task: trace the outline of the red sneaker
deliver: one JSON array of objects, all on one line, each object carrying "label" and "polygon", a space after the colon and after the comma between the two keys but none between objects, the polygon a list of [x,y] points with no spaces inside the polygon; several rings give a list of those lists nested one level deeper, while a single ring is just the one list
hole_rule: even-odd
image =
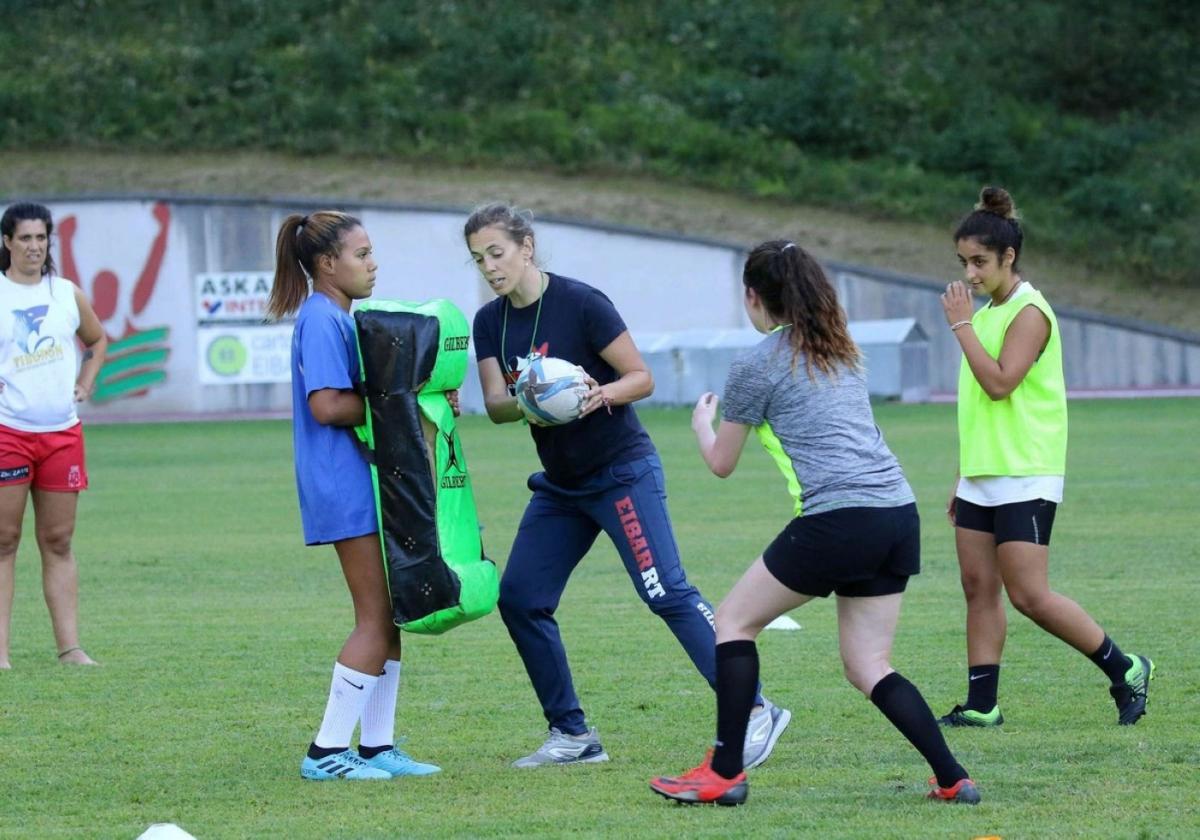
[{"label": "red sneaker", "polygon": [[926,796],[930,799],[972,805],[979,804],[981,797],[973,781],[968,778],[961,779],[954,786],[947,788],[939,787],[935,776],[928,781],[934,787]]},{"label": "red sneaker", "polygon": [[748,781],[744,771],[732,779],[727,779],[715,773],[711,768],[712,751],[710,750],[701,764],[678,777],[657,777],[650,782],[650,786],[653,791],[668,799],[691,804],[700,803],[714,803],[725,806],[734,806],[742,804],[746,801],[748,793]]}]

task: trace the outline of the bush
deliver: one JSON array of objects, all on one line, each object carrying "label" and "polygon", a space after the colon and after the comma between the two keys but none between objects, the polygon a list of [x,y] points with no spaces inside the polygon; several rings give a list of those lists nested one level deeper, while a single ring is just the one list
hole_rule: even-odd
[{"label": "bush", "polygon": [[76,0],[35,5],[5,21],[8,44],[51,44],[55,48],[0,51],[0,149],[34,146],[214,150],[250,148],[395,156],[459,163],[498,162],[563,169],[644,172],[753,194],[944,222],[948,207],[984,182],[1000,182],[1040,215],[1030,222],[1064,249],[1096,262],[1125,264],[1152,281],[1178,282],[1193,274],[1200,173],[1199,5],[1152,0],[1136,4],[1034,0],[1017,4],[755,0],[664,0],[656,5],[618,0],[549,0],[534,7],[495,0],[400,0],[381,4],[358,0],[206,0],[170,6],[143,0]]}]

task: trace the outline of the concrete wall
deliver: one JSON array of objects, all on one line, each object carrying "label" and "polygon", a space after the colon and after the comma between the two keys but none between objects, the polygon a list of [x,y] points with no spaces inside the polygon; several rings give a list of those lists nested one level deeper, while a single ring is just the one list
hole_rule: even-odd
[{"label": "concrete wall", "polygon": [[[361,216],[372,239],[380,269],[375,297],[414,300],[447,297],[470,315],[492,295],[478,276],[461,239],[466,210],[304,200],[92,197],[48,200],[57,224],[53,250],[61,273],[79,282],[94,304],[114,344],[97,399],[83,408],[85,417],[286,410],[291,406],[285,366],[288,324],[265,326],[261,315],[273,265],[274,234],[286,214],[336,206]],[[745,252],[738,245],[552,219],[536,221],[539,258],[547,269],[591,283],[609,294],[635,336],[694,329],[743,330],[750,327],[741,306],[740,271]],[[1200,387],[1200,337],[1142,324],[1060,309],[1069,387],[1076,388]],[[914,317],[928,338],[929,386],[934,393],[955,390],[959,351],[943,322],[938,283],[855,266],[832,264],[830,268],[851,321]],[[477,385],[469,378],[466,404],[476,406]],[[659,382],[664,394],[677,384]]]},{"label": "concrete wall", "polygon": [[[1200,335],[1188,334],[1171,328],[1054,306],[1062,334],[1065,373],[1068,389],[1079,390],[1200,387]],[[833,262],[827,266],[835,278],[838,294],[851,319],[914,317],[930,338],[930,388],[935,393],[955,393],[960,359],[958,342],[946,328],[940,297],[943,285],[934,281]],[[1052,286],[1043,289],[1054,307]],[[1037,279],[1028,278],[1037,287]]]}]

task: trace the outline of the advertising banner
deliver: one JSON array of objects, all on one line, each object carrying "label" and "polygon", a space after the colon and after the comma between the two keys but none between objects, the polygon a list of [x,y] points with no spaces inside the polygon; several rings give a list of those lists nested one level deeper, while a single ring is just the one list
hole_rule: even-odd
[{"label": "advertising banner", "polygon": [[214,321],[230,322],[234,321],[260,323],[267,318],[267,307],[273,276],[268,272],[232,272],[228,273],[204,273],[197,275],[195,285],[195,308],[196,318],[199,323]]},{"label": "advertising banner", "polygon": [[199,325],[197,332],[198,343],[199,377],[201,384],[216,385],[255,383],[290,383],[290,349],[293,327],[291,323],[275,324],[238,326],[229,324]]},{"label": "advertising banner", "polygon": [[199,382],[205,385],[284,383],[290,382],[290,346],[293,327],[292,322],[272,323],[266,321],[269,296],[273,278],[270,272],[199,273],[195,278],[193,303],[197,327],[197,357]]}]

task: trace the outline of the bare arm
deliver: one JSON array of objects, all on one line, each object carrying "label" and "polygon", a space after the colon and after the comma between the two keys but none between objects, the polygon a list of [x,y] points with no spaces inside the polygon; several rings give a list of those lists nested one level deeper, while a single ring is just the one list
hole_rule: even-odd
[{"label": "bare arm", "polygon": [[85,347],[74,391],[75,401],[81,402],[89,398],[94,390],[96,379],[105,359],[108,340],[103,326],[87,298],[78,286],[73,286],[80,317],[80,324],[75,334]]},{"label": "bare arm", "polygon": [[589,375],[587,381],[591,388],[586,397],[581,416],[585,416],[605,405],[621,405],[635,402],[650,395],[654,388],[653,378],[628,331],[624,331],[600,352],[600,357],[616,371],[619,378],[600,387]]},{"label": "bare arm", "polygon": [[994,400],[1001,400],[1008,396],[1019,386],[1042,351],[1049,337],[1049,323],[1044,315],[1035,306],[1027,306],[1013,321],[1007,330],[999,358],[994,360],[984,348],[970,326],[958,329],[956,334],[972,372],[983,389]]},{"label": "bare arm", "polygon": [[713,474],[721,478],[728,477],[735,469],[751,428],[746,425],[722,420],[714,432],[713,424],[719,400],[715,394],[710,392],[701,396],[695,406],[692,419],[692,427],[697,439],[701,456]]},{"label": "bare arm", "polygon": [[499,361],[494,357],[479,360],[478,371],[484,398],[485,409],[492,422],[498,424],[518,421],[524,418],[519,408],[515,397],[508,393],[508,384],[500,367]]},{"label": "bare arm", "polygon": [[970,323],[971,312],[970,293],[962,282],[951,283],[943,297],[943,303],[949,323],[968,322],[957,328],[954,332],[973,375],[992,400],[1002,400],[1018,387],[1043,350],[1049,338],[1050,325],[1048,319],[1033,305],[1026,305],[1008,327],[999,357],[993,359],[983,346]]},{"label": "bare arm", "polygon": [[310,409],[317,422],[323,425],[351,427],[361,425],[365,420],[365,403],[362,397],[352,391],[332,388],[323,388],[310,393],[307,400]]}]

